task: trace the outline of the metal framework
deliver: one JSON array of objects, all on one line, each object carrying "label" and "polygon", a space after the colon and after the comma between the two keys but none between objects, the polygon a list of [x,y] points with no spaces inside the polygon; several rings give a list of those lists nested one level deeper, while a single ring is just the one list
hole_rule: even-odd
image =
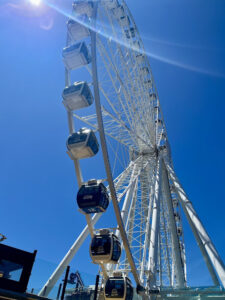
[{"label": "metal framework", "polygon": [[[122,245],[122,255],[117,265],[100,265],[102,272],[102,276],[106,278],[115,271],[120,271],[128,275],[132,273],[134,281],[145,288],[145,295],[151,295],[152,291],[160,288],[160,295],[166,299],[168,293],[178,295],[188,293],[185,248],[181,216],[181,207],[188,221],[206,264],[215,286],[221,286],[225,289],[225,268],[213,244],[179,182],[174,171],[166,129],[152,72],[135,22],[125,2],[114,0],[88,1],[83,0],[83,9],[91,4],[92,12],[89,16],[88,22],[84,23],[80,18],[75,5],[72,14],[72,19],[91,30],[88,40],[92,64],[84,66],[86,77],[89,81],[92,88],[95,101],[95,108],[79,111],[75,113],[68,111],[69,134],[75,133],[74,118],[99,133],[101,145],[102,160],[104,164],[110,197],[115,217],[115,234],[120,238]],[[89,234],[93,236],[96,224],[100,217],[104,217],[104,213],[86,216],[87,225],[81,233],[41,291],[40,295],[47,296],[67,266],[73,258]],[[84,181],[82,175],[82,169],[78,160],[74,160],[77,179],[79,187]],[[73,71],[65,69],[65,85],[70,86],[71,80]],[[67,45],[74,44],[73,38],[68,34]],[[193,291],[189,294],[195,295],[198,291]]]}]

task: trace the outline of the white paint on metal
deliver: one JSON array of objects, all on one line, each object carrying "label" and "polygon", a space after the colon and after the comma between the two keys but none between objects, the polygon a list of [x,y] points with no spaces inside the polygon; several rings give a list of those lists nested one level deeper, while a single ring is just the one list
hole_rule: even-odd
[{"label": "white paint on metal", "polygon": [[219,284],[217,277],[212,267],[213,266],[216,271],[219,278],[224,288],[225,288],[225,267],[217,251],[205,229],[193,207],[192,203],[188,198],[181,185],[175,173],[167,162],[166,165],[169,175],[172,180],[175,187],[185,214],[189,222],[191,228],[197,241],[204,258],[213,280],[216,285],[220,285]]}]

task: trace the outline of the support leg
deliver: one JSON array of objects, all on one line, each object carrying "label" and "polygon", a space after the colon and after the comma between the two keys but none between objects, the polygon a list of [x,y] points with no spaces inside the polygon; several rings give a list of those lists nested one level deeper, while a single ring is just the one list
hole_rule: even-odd
[{"label": "support leg", "polygon": [[215,285],[220,285],[215,271],[216,269],[218,276],[221,281],[224,288],[225,288],[225,267],[220,257],[211,240],[193,207],[191,202],[189,200],[173,170],[167,162],[166,167],[172,181],[175,187],[185,214],[193,232],[200,249],[206,262],[206,264],[211,275],[213,281]]}]

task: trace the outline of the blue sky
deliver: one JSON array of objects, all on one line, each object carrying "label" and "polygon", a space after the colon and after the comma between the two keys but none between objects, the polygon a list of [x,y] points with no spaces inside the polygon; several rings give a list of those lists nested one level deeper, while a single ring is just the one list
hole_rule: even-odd
[{"label": "blue sky", "polygon": [[[37,8],[31,7],[25,0],[9,1],[2,0],[0,4],[0,43],[1,47],[0,64],[1,81],[0,122],[1,141],[0,156],[0,195],[1,199],[0,222],[0,232],[7,236],[7,244],[29,251],[38,250],[38,259],[50,262],[53,267],[60,261],[84,226],[84,218],[77,210],[75,196],[77,185],[72,163],[66,154],[65,144],[68,134],[66,114],[60,98],[64,85],[64,69],[60,53],[65,45],[66,33],[66,17],[58,12],[47,7]],[[161,103],[171,145],[175,170],[224,261],[225,229],[224,209],[225,179],[224,173],[225,163],[224,153],[225,73],[225,2],[221,0],[191,1],[151,0],[127,1],[143,39],[151,64]],[[190,232],[185,223],[184,236],[189,257],[190,284],[210,284],[209,280]],[[96,269],[90,262],[88,251],[84,249],[79,253],[79,259],[74,260],[73,267],[87,273],[95,275]],[[58,7],[64,9],[61,1],[55,1]],[[64,4],[69,5],[73,1],[66,0]],[[200,276],[195,273],[200,269]]]}]

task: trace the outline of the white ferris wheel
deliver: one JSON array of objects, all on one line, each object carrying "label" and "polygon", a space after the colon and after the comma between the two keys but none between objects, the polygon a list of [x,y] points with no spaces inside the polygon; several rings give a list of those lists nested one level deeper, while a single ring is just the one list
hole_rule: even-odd
[{"label": "white ferris wheel", "polygon": [[[187,278],[186,259],[181,214],[181,209],[187,219],[215,285],[225,287],[225,268],[215,248],[174,172],[166,129],[152,73],[137,26],[124,0],[109,0],[87,1],[74,1],[71,16],[67,23],[67,44],[63,51],[63,59],[65,66],[65,88],[63,92],[63,103],[67,111],[70,136],[67,141],[68,154],[74,163],[79,189],[77,196],[77,202],[80,210],[85,216],[87,224],[57,268],[39,294],[47,296],[55,284],[88,236],[91,235],[90,255],[94,263],[99,264],[104,285],[106,299],[132,299],[131,282],[136,283],[137,293],[143,296],[162,294],[163,287],[178,291],[187,288]],[[93,177],[84,179],[85,170],[80,163],[82,159],[92,160],[98,152],[104,165],[106,178],[94,178],[95,170],[92,171]],[[106,224],[104,228],[98,228],[96,222],[106,214],[111,205],[116,222],[113,227]],[[123,287],[123,294],[114,295],[116,283]]]}]

